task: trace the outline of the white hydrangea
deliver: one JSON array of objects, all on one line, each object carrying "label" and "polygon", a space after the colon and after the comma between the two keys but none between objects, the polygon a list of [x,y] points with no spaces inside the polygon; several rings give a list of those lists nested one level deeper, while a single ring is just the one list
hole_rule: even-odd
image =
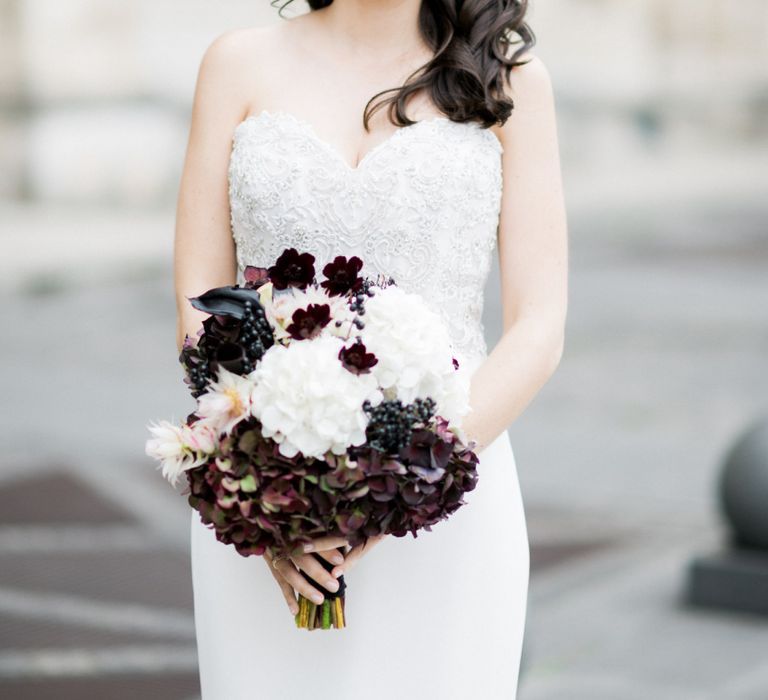
[{"label": "white hydrangea", "polygon": [[349,446],[363,444],[368,419],[361,405],[367,399],[376,406],[383,398],[371,373],[357,375],[345,369],[337,357],[344,344],[343,340],[333,335],[321,335],[315,338],[293,342],[289,345],[276,344],[270,347],[250,376],[255,381],[251,397],[251,412],[262,424],[263,434],[279,443],[280,453],[290,458],[299,452],[308,457],[322,458],[329,450],[336,454],[344,454]]},{"label": "white hydrangea", "polygon": [[420,295],[407,292],[394,284],[382,289],[376,289],[373,297],[367,299],[365,303],[364,327],[360,332],[367,350],[375,354],[378,360],[372,371],[388,399],[397,398],[407,404],[418,398],[432,397],[437,405],[437,413],[457,425],[470,410],[469,401],[470,378],[462,362],[458,371],[453,363],[454,354],[447,326],[438,313],[431,309]]},{"label": "white hydrangea", "polygon": [[[346,298],[338,295],[330,296],[323,287],[310,285],[304,290],[294,287],[290,287],[285,290],[274,290],[270,282],[269,288],[261,292],[261,300],[264,307],[267,320],[273,328],[276,340],[290,339],[290,335],[285,328],[290,325],[293,314],[298,309],[305,309],[311,304],[327,304],[330,308],[331,320],[329,324],[324,327],[322,333],[344,337],[348,336],[349,324],[353,319],[355,315],[349,308]],[[341,327],[334,324],[337,320],[342,321]]]}]

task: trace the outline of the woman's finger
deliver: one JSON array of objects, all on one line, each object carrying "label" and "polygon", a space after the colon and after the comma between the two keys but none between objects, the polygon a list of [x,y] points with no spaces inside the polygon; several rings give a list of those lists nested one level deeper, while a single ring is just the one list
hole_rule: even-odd
[{"label": "woman's finger", "polygon": [[339,583],[322,565],[312,554],[302,555],[292,558],[295,564],[316,582],[333,592],[337,591],[339,587]]},{"label": "woman's finger", "polygon": [[331,573],[334,578],[338,578],[349,571],[363,555],[368,553],[373,547],[385,537],[385,535],[377,535],[368,538],[365,544],[358,545],[346,554],[344,563],[334,567]]},{"label": "woman's finger", "polygon": [[326,536],[314,539],[311,543],[304,545],[304,552],[311,552],[328,550],[340,547],[346,547],[349,543],[344,537]]},{"label": "woman's finger", "polygon": [[333,577],[337,579],[349,571],[354,565],[357,559],[361,556],[362,546],[360,545],[353,548],[347,555],[343,564],[334,566],[331,573]]},{"label": "woman's finger", "polygon": [[314,553],[316,554],[332,564],[342,564],[344,561],[344,555],[337,549],[331,549],[329,550],[318,551]]},{"label": "woman's finger", "polygon": [[323,602],[325,598],[324,594],[313,586],[305,579],[294,565],[292,561],[286,559],[282,559],[277,564],[276,569],[289,584],[298,592],[305,597],[319,604]]},{"label": "woman's finger", "polygon": [[265,554],[265,562],[279,586],[288,605],[291,614],[296,615],[298,612],[298,605],[295,593],[293,588],[272,565],[272,558]]}]

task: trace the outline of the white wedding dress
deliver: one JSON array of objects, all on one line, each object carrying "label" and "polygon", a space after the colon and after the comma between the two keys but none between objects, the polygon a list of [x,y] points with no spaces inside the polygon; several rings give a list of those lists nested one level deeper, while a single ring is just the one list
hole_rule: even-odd
[{"label": "white wedding dress", "polygon": [[[454,700],[515,700],[521,656],[529,577],[529,543],[514,454],[506,431],[479,454],[478,485],[455,514],[416,537],[386,537],[347,574],[346,629],[309,631],[297,628],[278,587],[262,557],[242,558],[233,547],[219,543],[193,510],[191,526],[195,619],[203,700]],[[501,196],[501,145],[495,134],[474,123],[459,123],[435,116],[398,130],[367,153],[355,168],[316,134],[310,123],[284,111],[262,111],[237,125],[228,173],[232,229],[236,245],[240,284],[245,264],[267,266],[289,245],[316,255],[316,271],[337,254],[359,255],[365,263],[362,273],[391,275],[405,290],[422,293],[448,323],[459,359],[475,369],[487,354],[481,318],[484,288],[496,242]]]}]

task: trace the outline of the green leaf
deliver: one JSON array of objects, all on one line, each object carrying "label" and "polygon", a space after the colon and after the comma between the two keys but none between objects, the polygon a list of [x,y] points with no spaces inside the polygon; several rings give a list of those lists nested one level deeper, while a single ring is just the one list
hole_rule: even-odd
[{"label": "green leaf", "polygon": [[247,476],[240,480],[240,490],[246,493],[251,493],[256,491],[258,487],[256,480],[252,473],[247,475]]},{"label": "green leaf", "polygon": [[241,436],[238,444],[238,448],[245,453],[251,453],[256,447],[258,442],[258,438],[254,430],[249,430]]}]

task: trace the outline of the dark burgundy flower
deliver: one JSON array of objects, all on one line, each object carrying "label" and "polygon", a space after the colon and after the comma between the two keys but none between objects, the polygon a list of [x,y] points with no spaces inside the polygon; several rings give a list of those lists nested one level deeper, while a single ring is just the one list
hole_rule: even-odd
[{"label": "dark burgundy flower", "polygon": [[459,364],[458,360],[454,357],[453,359],[452,357],[452,362],[455,369],[458,370],[459,368]]},{"label": "dark burgundy flower", "polygon": [[356,469],[365,477],[384,475],[388,473],[403,475],[407,474],[406,467],[398,460],[389,456],[384,455],[381,451],[373,448],[368,444],[357,447],[351,447],[347,452],[356,465]]},{"label": "dark burgundy flower", "polygon": [[291,318],[292,322],[285,328],[291,337],[298,340],[312,338],[318,335],[324,326],[326,326],[331,320],[329,304],[309,304],[306,310],[301,308],[295,310]]},{"label": "dark burgundy flower", "polygon": [[335,521],[340,532],[344,535],[351,534],[360,529],[366,522],[366,517],[364,513],[358,509],[350,513],[346,513],[337,515]]},{"label": "dark burgundy flower", "polygon": [[408,468],[429,483],[439,480],[444,474],[453,453],[453,444],[441,438],[430,429],[421,429],[413,432],[410,444],[400,450],[400,458],[408,464]]},{"label": "dark burgundy flower", "polygon": [[282,513],[305,513],[311,508],[311,500],[306,496],[298,493],[291,482],[291,476],[287,475],[273,480],[269,486],[262,491],[261,500],[265,505],[271,509],[275,509],[279,508]]},{"label": "dark burgundy flower", "polygon": [[269,273],[268,268],[247,265],[244,270],[245,288],[257,289],[258,288],[265,283],[269,281]]},{"label": "dark burgundy flower", "polygon": [[371,368],[379,362],[373,353],[368,352],[363,342],[358,338],[352,345],[342,348],[339,353],[339,358],[346,369],[357,375],[370,372]]},{"label": "dark burgundy flower", "polygon": [[300,253],[294,248],[288,248],[283,251],[274,264],[268,268],[269,277],[273,284],[275,289],[281,290],[290,287],[297,287],[304,290],[313,281],[315,273],[314,266],[315,257],[309,253]]},{"label": "dark burgundy flower", "polygon": [[325,265],[323,272],[327,279],[321,283],[321,287],[327,290],[330,295],[343,295],[351,291],[356,291],[362,287],[362,279],[359,275],[360,270],[362,269],[363,263],[359,257],[353,256],[348,259],[344,255],[339,255],[331,262]]},{"label": "dark burgundy flower", "polygon": [[390,475],[386,474],[381,476],[372,477],[368,479],[369,493],[374,500],[382,502],[390,501],[396,498],[398,490],[398,484],[395,478]]}]

